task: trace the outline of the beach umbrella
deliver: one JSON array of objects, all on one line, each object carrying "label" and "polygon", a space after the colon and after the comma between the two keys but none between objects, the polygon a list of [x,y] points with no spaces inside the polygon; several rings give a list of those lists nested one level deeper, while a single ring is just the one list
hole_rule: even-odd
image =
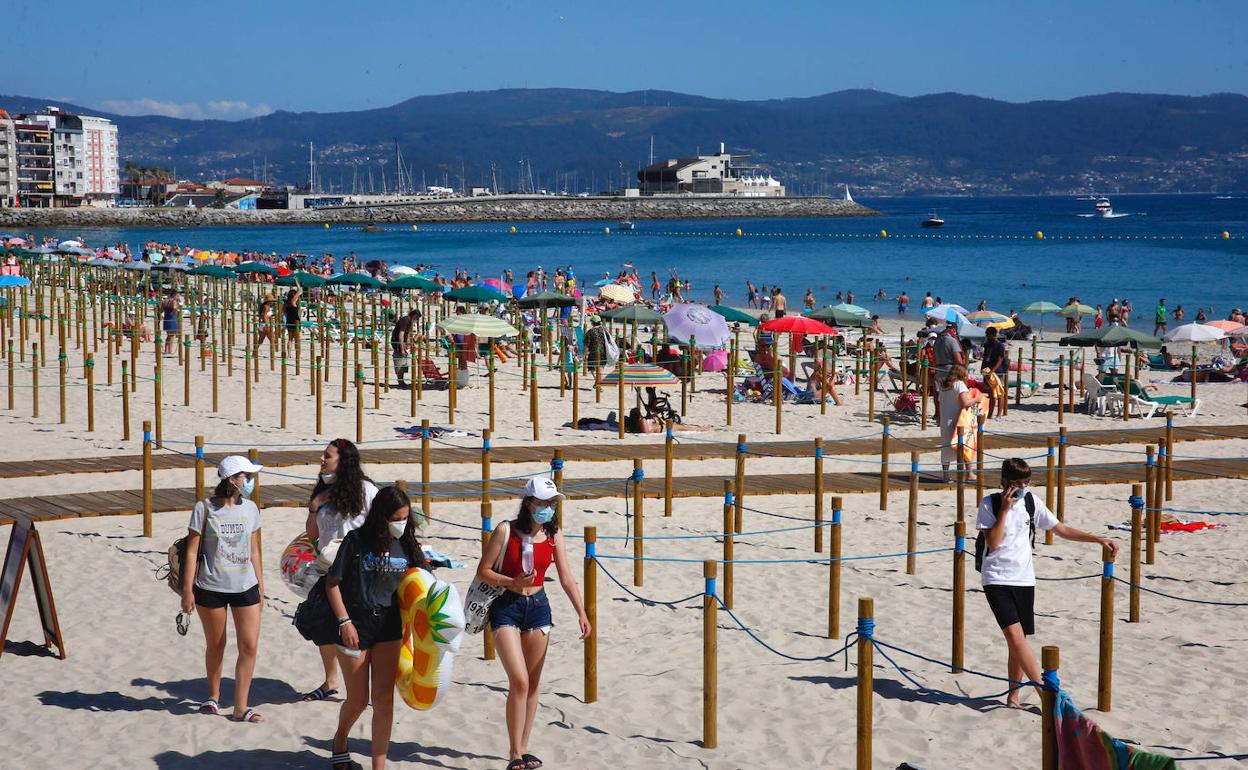
[{"label": "beach umbrella", "polygon": [[832,306],[835,309],[855,315],[869,317],[871,312],[860,306],[843,302]]},{"label": "beach umbrella", "polygon": [[632,304],[625,307],[604,311],[600,315],[604,318],[614,321],[629,322],[636,322],[640,324],[653,324],[662,322],[663,316],[657,312],[639,304]]},{"label": "beach umbrella", "polygon": [[615,281],[608,276],[601,279],[592,284],[596,287],[601,287],[606,286],[611,284]]},{"label": "beach umbrella", "polygon": [[810,312],[805,316],[832,326],[865,328],[869,328],[872,324],[871,320],[864,316],[839,310],[836,306],[826,306],[819,310]]},{"label": "beach umbrella", "polygon": [[551,291],[544,291],[537,294],[526,296],[518,301],[518,306],[523,309],[544,308],[552,308],[574,307],[577,303],[572,296]]},{"label": "beach umbrella", "polygon": [[716,313],[706,306],[692,303],[684,303],[673,306],[667,313],[663,314],[663,321],[671,338],[687,345],[691,339],[701,347],[718,347],[727,343],[732,335],[724,317]]},{"label": "beach umbrella", "polygon": [[189,271],[189,267],[186,264],[178,262],[164,262],[164,263],[153,265],[152,269],[157,271],[176,272],[184,272]]},{"label": "beach umbrella", "polygon": [[415,269],[409,266],[401,265],[391,267],[389,272],[395,276],[416,275],[419,273]]},{"label": "beach umbrella", "polygon": [[149,263],[144,261],[132,261],[121,264],[121,267],[126,270],[145,271],[151,271],[153,266]]},{"label": "beach umbrella", "polygon": [[85,264],[91,267],[95,267],[114,268],[120,266],[119,262],[109,258],[101,257],[97,257],[87,261]]},{"label": "beach umbrella", "polygon": [[723,348],[711,351],[704,356],[702,363],[702,369],[706,372],[717,372],[724,371],[728,365],[728,351]]},{"label": "beach umbrella", "polygon": [[480,314],[465,314],[453,316],[443,321],[440,325],[445,332],[451,334],[474,334],[480,337],[508,337],[517,335],[518,331],[513,327],[497,317]]},{"label": "beach umbrella", "polygon": [[80,248],[84,246],[82,242],[76,239],[69,239],[59,243],[58,248]]},{"label": "beach umbrella", "polygon": [[628,304],[636,301],[635,295],[632,288],[619,284],[613,283],[608,285],[601,287],[599,291],[599,297],[603,299],[621,304]]},{"label": "beach umbrella", "polygon": [[[678,387],[681,381],[671,372],[655,365],[646,363],[624,363],[623,368],[623,385],[630,387]],[[616,368],[605,375],[602,380],[605,385],[620,385],[620,369]]]},{"label": "beach umbrella", "polygon": [[493,302],[506,303],[510,299],[505,295],[492,288],[484,286],[467,286],[444,293],[444,298],[449,301],[459,303],[484,303]]},{"label": "beach umbrella", "polygon": [[1240,338],[1248,337],[1248,325],[1242,325],[1226,333],[1228,336]]},{"label": "beach umbrella", "polygon": [[1241,328],[1241,325],[1231,321],[1223,319],[1218,319],[1220,320],[1209,321],[1204,324],[1216,328],[1228,334],[1232,334]]},{"label": "beach umbrella", "polygon": [[926,316],[947,322],[953,322],[959,325],[968,322],[965,309],[953,304],[943,304],[932,308],[924,313]]},{"label": "beach umbrella", "polygon": [[1088,316],[1096,315],[1096,309],[1085,304],[1077,303],[1073,303],[1060,309],[1057,314],[1065,317]]},{"label": "beach umbrella", "polygon": [[988,326],[994,323],[998,323],[1010,320],[1008,316],[995,311],[987,310],[977,310],[966,315],[967,319],[975,324]]},{"label": "beach umbrella", "polygon": [[1035,301],[1025,306],[1021,312],[1026,313],[1038,313],[1042,315],[1045,313],[1054,313],[1059,312],[1062,308],[1054,303],[1043,301]]},{"label": "beach umbrella", "polygon": [[413,274],[406,274],[389,282],[387,288],[393,290],[406,290],[413,289],[428,292],[440,292],[444,289],[441,285],[434,281],[421,275],[412,273]]},{"label": "beach umbrella", "polygon": [[837,335],[837,331],[822,322],[809,317],[798,315],[786,316],[780,318],[772,319],[761,324],[760,329],[767,331],[801,334],[822,335]]},{"label": "beach umbrella", "polygon": [[285,286],[295,286],[297,279],[300,286],[307,288],[315,288],[324,286],[328,282],[325,278],[316,274],[305,271],[295,271],[279,277],[274,280],[274,285]]},{"label": "beach umbrella", "polygon": [[1067,336],[1060,339],[1060,344],[1064,346],[1099,347],[1119,347],[1124,346],[1154,348],[1160,347],[1162,341],[1155,337],[1125,326],[1117,325],[1112,325],[1074,335]]},{"label": "beach umbrella", "polygon": [[0,288],[18,288],[31,285],[31,281],[23,277],[15,275],[4,275],[0,277]]},{"label": "beach umbrella", "polygon": [[233,267],[234,272],[241,274],[252,274],[277,275],[276,269],[264,263],[253,261],[245,261]]},{"label": "beach umbrella", "polygon": [[372,289],[379,289],[384,286],[379,280],[366,273],[341,273],[333,276],[326,281],[326,284],[338,286],[353,286]]},{"label": "beach umbrella", "polygon": [[237,276],[235,272],[223,267],[209,264],[196,267],[188,271],[188,275],[201,277],[218,278],[236,278]]},{"label": "beach umbrella", "polygon": [[976,340],[986,339],[986,330],[969,322],[958,324],[957,331],[960,338]]},{"label": "beach umbrella", "polygon": [[1196,323],[1188,323],[1175,328],[1164,335],[1164,340],[1171,342],[1210,342],[1222,339],[1228,334],[1224,329],[1211,325]]},{"label": "beach umbrella", "polygon": [[504,294],[510,294],[510,285],[504,284],[501,278],[491,277],[483,280],[482,285],[492,288]]},{"label": "beach umbrella", "polygon": [[757,318],[749,314],[731,307],[719,305],[709,306],[710,310],[724,317],[726,321],[734,323],[743,323],[753,327],[758,326],[760,322]]}]

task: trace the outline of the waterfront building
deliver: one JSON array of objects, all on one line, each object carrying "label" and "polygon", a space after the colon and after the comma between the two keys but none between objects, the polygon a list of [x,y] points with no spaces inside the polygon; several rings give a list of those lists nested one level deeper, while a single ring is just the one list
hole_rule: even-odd
[{"label": "waterfront building", "polygon": [[728,154],[721,142],[719,153],[666,160],[651,164],[637,173],[641,195],[733,195],[747,197],[784,197],[786,188],[770,176],[759,176],[757,167],[747,163],[749,156]]},{"label": "waterfront building", "polygon": [[86,196],[91,203],[112,203],[120,192],[118,145],[118,128],[109,120],[93,116],[81,116],[85,147]]},{"label": "waterfront building", "polygon": [[82,205],[88,203],[103,205],[111,203],[120,192],[118,165],[118,128],[107,119],[70,113],[50,106],[45,111],[19,117],[27,123],[45,125],[50,132],[52,151],[52,192],[51,205],[61,207]]},{"label": "waterfront building", "polygon": [[0,208],[10,207],[14,205],[17,192],[17,166],[15,122],[4,110],[0,110]]},{"label": "waterfront building", "polygon": [[30,121],[23,116],[18,116],[13,127],[15,136],[17,184],[15,206],[44,208],[52,206],[54,193],[53,142],[51,128],[43,123]]}]

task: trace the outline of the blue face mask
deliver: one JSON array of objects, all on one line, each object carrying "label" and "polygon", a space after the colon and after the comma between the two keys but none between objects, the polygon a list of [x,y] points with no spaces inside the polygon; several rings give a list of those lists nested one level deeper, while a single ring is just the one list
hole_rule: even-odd
[{"label": "blue face mask", "polygon": [[545,507],[537,508],[533,513],[533,518],[536,523],[542,525],[546,524],[553,520],[555,512],[554,506],[546,506]]},{"label": "blue face mask", "polygon": [[255,487],[255,477],[248,477],[239,491],[244,498],[250,497]]}]

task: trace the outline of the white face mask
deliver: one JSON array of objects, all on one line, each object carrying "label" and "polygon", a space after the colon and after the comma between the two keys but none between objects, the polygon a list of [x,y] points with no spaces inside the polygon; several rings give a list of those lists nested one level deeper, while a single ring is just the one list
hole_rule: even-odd
[{"label": "white face mask", "polygon": [[320,473],[320,480],[326,484],[329,485],[334,483],[336,479],[336,473]]},{"label": "white face mask", "polygon": [[389,532],[394,539],[400,539],[405,533],[408,521],[405,519],[398,521],[392,521],[388,522]]}]

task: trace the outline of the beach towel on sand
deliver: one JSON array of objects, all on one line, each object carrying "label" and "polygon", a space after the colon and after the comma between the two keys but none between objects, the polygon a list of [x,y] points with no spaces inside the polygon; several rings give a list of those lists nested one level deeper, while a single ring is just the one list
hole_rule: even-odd
[{"label": "beach towel on sand", "polygon": [[1111,736],[1100,728],[1079,710],[1065,691],[1059,691],[1055,706],[1055,730],[1057,735],[1059,766],[1062,770],[1176,770],[1175,760],[1170,757],[1143,751]]}]

